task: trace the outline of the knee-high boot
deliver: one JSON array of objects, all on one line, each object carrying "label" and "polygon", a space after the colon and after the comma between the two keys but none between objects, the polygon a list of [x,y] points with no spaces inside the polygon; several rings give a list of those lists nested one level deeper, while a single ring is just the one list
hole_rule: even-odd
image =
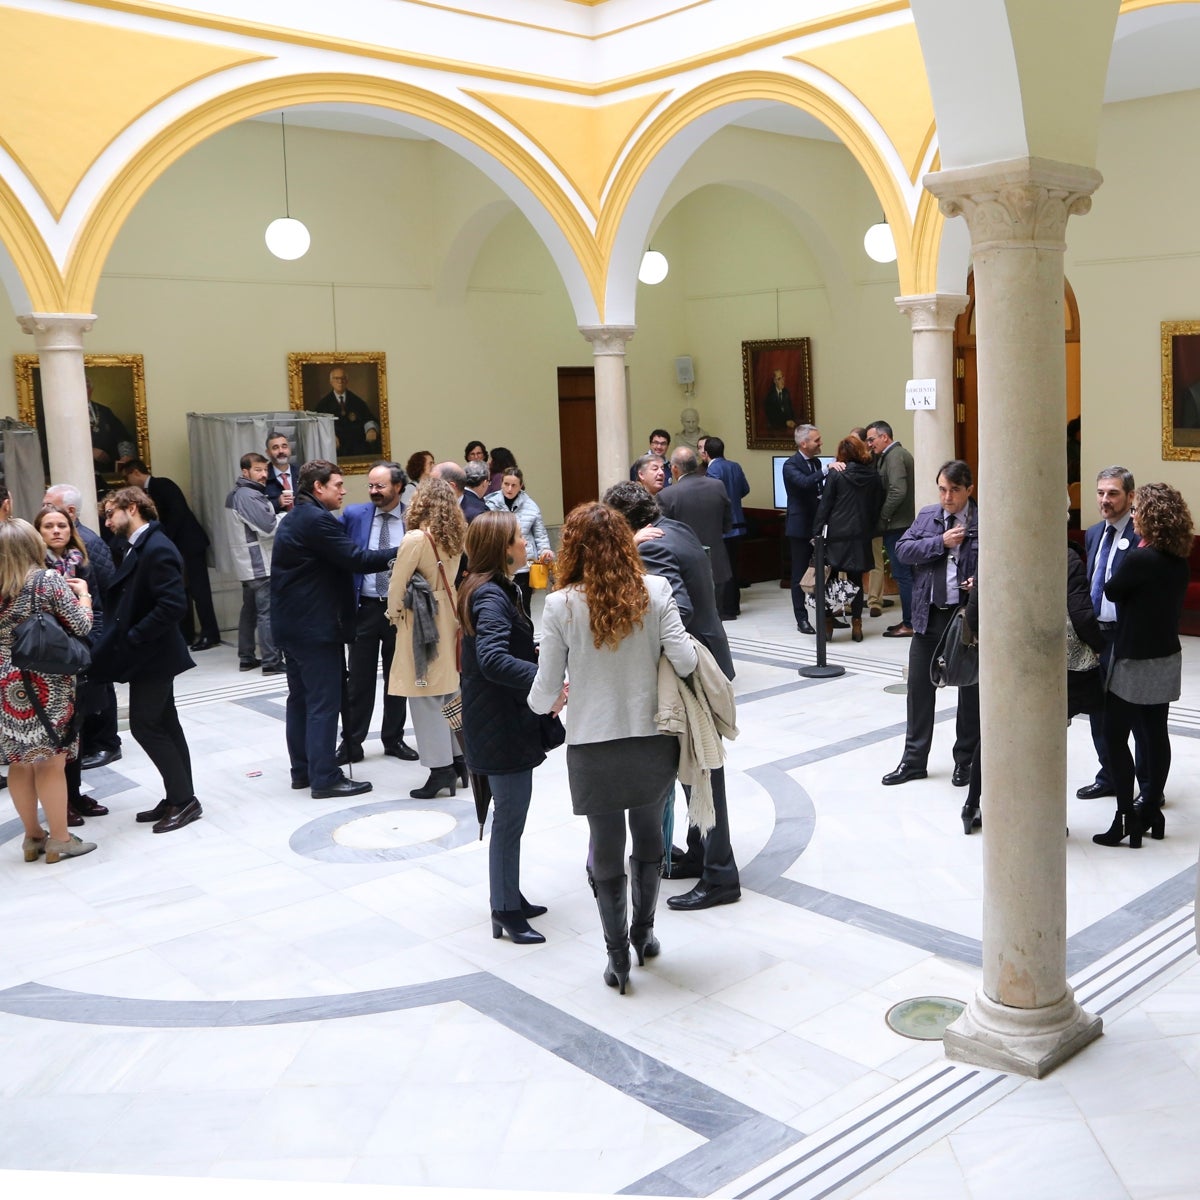
[{"label": "knee-high boot", "polygon": [[661,861],[653,862],[640,861],[631,857],[629,861],[631,902],[631,917],[629,940],[637,957],[639,966],[643,966],[646,957],[656,957],[660,952],[660,943],[654,935],[655,912],[661,878]]},{"label": "knee-high boot", "polygon": [[628,893],[626,875],[609,879],[595,881],[595,893],[608,955],[608,961],[603,977],[608,986],[617,987],[624,994],[630,968],[630,952],[628,932]]}]

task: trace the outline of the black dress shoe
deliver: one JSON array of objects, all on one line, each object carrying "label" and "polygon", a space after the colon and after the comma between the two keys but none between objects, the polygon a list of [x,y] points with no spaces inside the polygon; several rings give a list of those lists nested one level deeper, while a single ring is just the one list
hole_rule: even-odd
[{"label": "black dress shoe", "polygon": [[348,746],[343,742],[337,749],[335,756],[335,763],[339,766],[361,762],[364,757],[364,752],[361,746]]},{"label": "black dress shoe", "polygon": [[89,796],[81,796],[76,799],[68,802],[71,809],[83,817],[98,817],[108,815],[110,810]]},{"label": "black dress shoe", "polygon": [[391,756],[406,761],[414,761],[418,760],[419,756],[418,752],[401,739],[398,743],[386,746],[384,750],[385,756]]},{"label": "black dress shoe", "polygon": [[1075,792],[1078,799],[1089,799],[1116,796],[1115,789],[1110,785],[1095,782],[1080,788]]},{"label": "black dress shoe", "polygon": [[123,758],[121,749],[99,751],[83,756],[80,760],[80,770],[86,770],[106,766]]},{"label": "black dress shoe", "polygon": [[152,832],[156,834],[174,831],[201,818],[203,811],[199,801],[193,797],[190,801],[183,805],[168,806],[162,818],[153,825]]},{"label": "black dress shoe", "polygon": [[806,617],[802,617],[797,623],[796,629],[800,632],[811,636],[815,636],[815,631],[811,624]]},{"label": "black dress shoe", "polygon": [[307,790],[310,786],[310,782],[308,776],[292,777],[290,786],[292,790]]},{"label": "black dress shoe", "polygon": [[262,665],[262,661],[256,658],[248,660],[241,660],[239,663],[239,671],[246,672],[256,669]]},{"label": "black dress shoe", "polygon": [[311,789],[311,798],[316,799],[351,797],[369,792],[373,789],[373,784],[368,781],[361,781],[344,778],[335,784],[328,787]]},{"label": "black dress shoe", "polygon": [[282,664],[264,665],[262,668],[262,675],[269,676],[282,675],[286,674],[286,666]]},{"label": "black dress shoe", "polygon": [[164,798],[154,808],[137,813],[135,819],[139,823],[155,823],[162,819],[167,813],[170,808],[168,801]]},{"label": "black dress shoe", "polygon": [[700,878],[702,873],[702,864],[685,856],[675,859],[673,858],[669,869],[663,863],[662,878],[673,879]]},{"label": "black dress shoe", "polygon": [[970,768],[969,764],[963,764],[959,763],[954,766],[952,777],[952,785],[956,787],[965,787],[969,785],[970,779]]},{"label": "black dress shoe", "polygon": [[710,884],[700,881],[688,892],[678,896],[668,897],[667,906],[676,910],[693,911],[736,902],[740,899],[740,886],[725,884]]},{"label": "black dress shoe", "polygon": [[888,786],[906,783],[913,780],[927,778],[927,770],[902,761],[895,770],[883,776],[881,781],[883,785]]},{"label": "black dress shoe", "polygon": [[194,652],[205,651],[217,647],[220,643],[219,639],[214,640],[208,637],[201,637],[191,645],[190,650]]}]

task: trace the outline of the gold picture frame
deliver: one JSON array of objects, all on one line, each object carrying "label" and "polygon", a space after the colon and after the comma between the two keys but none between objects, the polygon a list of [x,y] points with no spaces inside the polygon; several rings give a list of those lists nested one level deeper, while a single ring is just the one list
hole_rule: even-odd
[{"label": "gold picture frame", "polygon": [[[814,423],[814,414],[811,363],[811,339],[795,338],[743,341],[742,346],[747,449],[795,450],[794,430],[797,425]],[[782,378],[782,390],[776,386],[776,373]]]},{"label": "gold picture frame", "polygon": [[1200,321],[1161,322],[1162,432],[1162,460],[1200,461]]},{"label": "gold picture frame", "polygon": [[[290,408],[295,411],[326,412],[335,416],[335,431],[338,438],[337,462],[344,475],[366,473],[374,462],[391,458],[386,377],[386,356],[384,352],[293,352],[288,354]],[[331,384],[331,376],[339,367],[345,374],[346,412],[340,416]]]},{"label": "gold picture frame", "polygon": [[[89,385],[89,412],[95,458],[97,476],[109,484],[122,484],[122,478],[114,469],[118,459],[137,456],[149,466],[150,460],[144,362],[142,354],[85,354],[84,359],[85,376]],[[18,353],[14,358],[19,420],[37,429],[42,449],[43,466],[49,483],[48,453],[41,389],[39,355]]]}]

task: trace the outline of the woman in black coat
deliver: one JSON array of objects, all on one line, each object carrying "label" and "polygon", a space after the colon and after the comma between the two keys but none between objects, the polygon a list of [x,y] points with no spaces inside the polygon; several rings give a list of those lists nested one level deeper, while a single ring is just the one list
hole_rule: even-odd
[{"label": "woman in black coat", "polygon": [[[871,453],[862,440],[852,433],[839,443],[836,462],[832,464],[825,482],[815,521],[815,528],[819,530],[828,525],[826,540],[826,562],[831,578],[840,572],[858,587],[851,604],[852,640],[862,642],[863,574],[874,569],[872,543],[884,498],[884,488],[877,469],[873,466]],[[826,615],[826,637],[832,637],[833,617]]]},{"label": "woman in black coat", "polygon": [[493,938],[500,938],[505,930],[517,944],[544,943],[545,937],[530,927],[527,918],[545,913],[545,907],[530,905],[519,892],[520,843],[531,798],[533,769],[545,759],[538,716],[529,709],[526,698],[538,670],[532,623],[523,608],[512,575],[526,565],[525,545],[517,518],[509,512],[485,512],[468,527],[466,546],[469,572],[458,592],[459,619],[463,633],[461,675],[464,751],[470,770],[488,777],[495,805],[489,852],[490,895]]}]

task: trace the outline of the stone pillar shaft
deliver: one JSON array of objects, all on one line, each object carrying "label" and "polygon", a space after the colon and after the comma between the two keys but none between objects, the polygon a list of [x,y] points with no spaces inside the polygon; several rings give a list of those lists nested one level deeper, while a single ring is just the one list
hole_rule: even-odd
[{"label": "stone pillar shaft", "polygon": [[941,464],[955,457],[954,327],[956,317],[965,310],[970,298],[966,295],[948,294],[896,297],[897,307],[909,316],[912,328],[913,346],[913,378],[937,380],[937,409],[914,412],[914,436],[912,450],[915,467],[915,500],[917,508],[937,502],[938,497],[935,474]]},{"label": "stone pillar shaft", "polygon": [[596,407],[598,483],[601,496],[609,486],[627,479],[629,467],[629,416],[625,374],[625,347],[636,331],[634,326],[580,326],[580,331],[593,347]]},{"label": "stone pillar shaft", "polygon": [[17,317],[22,330],[33,335],[38,357],[51,483],[71,483],[78,488],[82,496],[78,515],[81,521],[94,530],[98,529],[91,436],[84,369],[83,334],[89,332],[97,319],[95,315],[34,313]]},{"label": "stone pillar shaft", "polygon": [[925,180],[947,216],[965,216],[973,245],[979,385],[980,471],[980,693],[983,739],[984,895],[982,991],[945,1037],[948,1056],[1039,1077],[1099,1034],[1100,1020],[1081,1011],[1066,983],[1065,794],[1065,584],[1066,480],[1061,438],[1065,420],[1065,368],[1062,348],[1065,230],[1069,215],[1087,212],[1100,176],[1093,170],[1034,158],[938,173]]}]

